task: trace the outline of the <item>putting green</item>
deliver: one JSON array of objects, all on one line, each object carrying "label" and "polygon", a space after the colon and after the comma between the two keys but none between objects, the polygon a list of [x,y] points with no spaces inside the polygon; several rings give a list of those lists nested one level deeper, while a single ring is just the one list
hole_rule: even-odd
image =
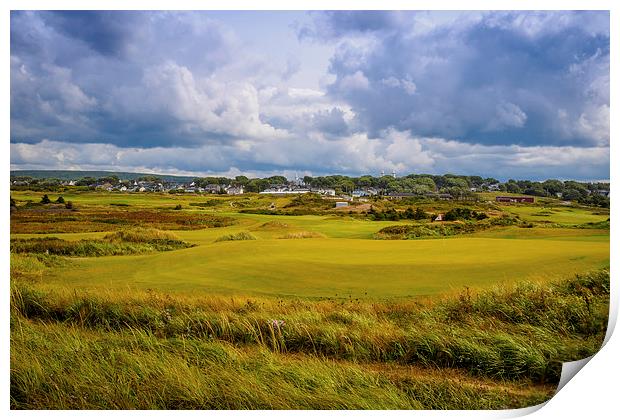
[{"label": "putting green", "polygon": [[479,288],[525,279],[546,281],[609,265],[609,241],[605,237],[590,241],[566,240],[463,238],[399,241],[384,241],[349,239],[303,239],[299,240],[267,239],[211,243],[183,250],[148,255],[75,259],[73,265],[52,272],[45,282],[50,286],[83,289],[101,288],[146,289],[192,293],[250,295],[260,294],[317,297],[353,296],[358,297],[391,297],[438,294],[457,290],[465,286]]}]

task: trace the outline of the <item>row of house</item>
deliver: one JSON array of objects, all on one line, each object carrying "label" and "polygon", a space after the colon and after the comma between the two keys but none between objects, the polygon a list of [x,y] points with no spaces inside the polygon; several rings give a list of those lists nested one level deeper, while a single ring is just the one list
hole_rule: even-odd
[{"label": "row of house", "polygon": [[[205,186],[198,186],[194,182],[188,183],[170,182],[134,181],[131,183],[119,183],[114,185],[108,182],[91,184],[89,187],[101,190],[110,191],[133,192],[166,192],[175,191],[189,193],[199,193],[222,194],[239,195],[245,192],[243,186],[231,185],[222,186],[215,184],[209,184]],[[76,184],[67,184],[71,186]]]},{"label": "row of house", "polygon": [[333,189],[327,188],[311,188],[299,185],[277,185],[266,189],[260,192],[260,194],[283,195],[299,194],[312,193],[316,193],[325,196],[335,196],[337,192]]}]

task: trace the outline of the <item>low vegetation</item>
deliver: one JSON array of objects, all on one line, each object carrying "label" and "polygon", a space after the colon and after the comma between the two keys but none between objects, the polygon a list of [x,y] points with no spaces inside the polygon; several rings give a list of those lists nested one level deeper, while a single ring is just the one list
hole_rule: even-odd
[{"label": "low vegetation", "polygon": [[51,237],[20,239],[11,239],[11,252],[16,254],[25,253],[56,255],[71,257],[96,257],[114,255],[123,255],[140,254],[159,251],[169,251],[193,246],[181,240],[174,234],[153,229],[135,229],[126,231],[120,231],[109,234],[100,240],[94,240],[84,239],[76,241],[72,241]]},{"label": "low vegetation", "polygon": [[215,242],[232,241],[252,240],[256,240],[257,238],[253,235],[251,233],[243,231],[244,232],[233,233],[221,236],[217,238],[216,238]]},{"label": "low vegetation", "polygon": [[[11,408],[398,408],[506,408],[539,403],[552,396],[553,386],[533,385],[558,382],[562,361],[579,359],[593,354],[600,346],[606,330],[609,296],[609,272],[600,271],[548,285],[530,283],[474,294],[464,291],[461,295],[431,303],[416,301],[367,302],[344,300],[309,301],[300,299],[187,297],[150,293],[86,295],[73,292],[42,292],[22,282],[11,286]],[[270,394],[264,383],[272,390],[274,381],[284,388]]]},{"label": "low vegetation", "polygon": [[229,217],[177,211],[173,210],[127,209],[123,210],[99,206],[80,206],[79,211],[75,210],[74,202],[68,201],[63,205],[55,205],[37,206],[25,205],[17,207],[17,210],[11,213],[11,233],[64,233],[109,231],[117,228],[148,227],[164,230],[192,230],[228,226],[234,224],[234,219]]},{"label": "low vegetation", "polygon": [[383,228],[373,235],[374,239],[400,240],[454,236],[454,235],[469,234],[497,227],[513,226],[517,226],[525,228],[532,228],[535,224],[522,221],[517,217],[503,215],[499,217],[490,218],[483,213],[467,210],[467,212],[460,208],[458,212],[454,212],[447,222],[423,223],[388,226]]},{"label": "low vegetation", "polygon": [[324,235],[316,232],[308,231],[302,231],[298,232],[290,232],[285,235],[280,237],[280,239],[295,239],[316,238],[323,238],[326,236]]}]

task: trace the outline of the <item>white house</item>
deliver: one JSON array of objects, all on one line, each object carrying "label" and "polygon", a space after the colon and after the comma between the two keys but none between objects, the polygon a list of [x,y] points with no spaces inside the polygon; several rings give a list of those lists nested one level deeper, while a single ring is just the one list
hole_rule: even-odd
[{"label": "white house", "polygon": [[227,194],[232,195],[240,195],[244,193],[244,191],[243,186],[233,187],[235,186],[230,186],[225,189],[225,190]]}]

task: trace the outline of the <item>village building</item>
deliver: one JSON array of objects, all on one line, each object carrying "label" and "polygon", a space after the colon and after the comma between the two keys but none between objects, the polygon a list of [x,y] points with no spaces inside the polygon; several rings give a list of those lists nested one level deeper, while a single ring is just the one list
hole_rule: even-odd
[{"label": "village building", "polygon": [[535,200],[534,197],[518,196],[496,196],[496,202],[520,203],[534,203]]},{"label": "village building", "polygon": [[227,194],[232,195],[240,195],[244,193],[244,191],[243,186],[228,186],[225,190]]}]

